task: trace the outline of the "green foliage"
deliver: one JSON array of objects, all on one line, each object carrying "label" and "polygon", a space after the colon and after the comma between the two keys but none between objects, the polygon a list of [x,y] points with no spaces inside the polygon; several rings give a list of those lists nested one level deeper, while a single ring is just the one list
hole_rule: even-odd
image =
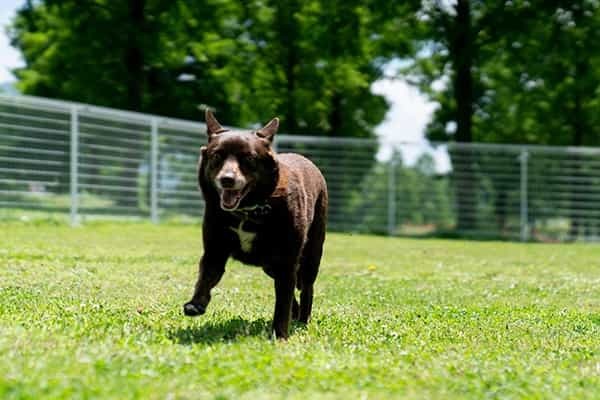
[{"label": "green foliage", "polygon": [[19,88],[25,93],[68,99],[193,119],[199,119],[198,106],[216,107],[221,119],[231,125],[253,126],[279,114],[284,132],[336,136],[369,137],[388,109],[383,97],[371,94],[370,85],[382,76],[383,66],[393,57],[413,60],[412,68],[402,74],[439,104],[426,134],[431,139],[445,141],[460,137],[469,141],[588,145],[599,144],[598,119],[600,68],[600,5],[594,1],[488,1],[472,0],[448,1],[314,0],[257,1],[207,0],[193,2],[157,0],[104,1],[47,0],[25,3],[10,28],[13,44],[22,51],[27,66],[18,70]]},{"label": "green foliage", "polygon": [[[398,29],[417,7],[418,2],[385,6],[379,1],[253,1],[209,0],[192,2],[158,0],[100,1],[47,0],[39,2],[29,2],[19,11],[11,30],[13,42],[23,53],[26,66],[18,70],[19,86],[24,93],[69,99],[115,107],[197,119],[199,104],[216,108],[222,121],[230,125],[250,126],[280,114],[283,132],[324,135],[366,137],[373,135],[373,127],[383,120],[388,107],[382,96],[372,94],[369,85],[382,76],[383,62],[394,55],[411,51],[407,33],[399,34]],[[392,18],[384,14],[392,10],[397,13]]]},{"label": "green foliage", "polygon": [[[198,107],[215,107],[221,120],[230,125],[250,127],[280,115],[284,133],[359,137],[373,137],[373,128],[384,119],[388,106],[383,98],[370,92],[371,84],[382,77],[385,63],[394,57],[409,61],[410,67],[399,73],[439,104],[426,131],[430,140],[567,145],[600,145],[600,136],[600,2],[588,0],[577,1],[429,0],[425,1],[339,0],[258,0],[244,1],[220,0],[184,1],[148,0],[106,1],[45,0],[29,2],[20,10],[10,30],[14,45],[22,51],[27,66],[17,71],[19,86],[25,93],[76,100],[179,117],[199,119]],[[478,229],[483,221],[493,221],[502,230],[512,223],[505,212],[516,201],[517,189],[501,179],[475,179],[493,169],[487,157],[451,152],[454,181],[436,183],[434,191],[448,192],[451,185],[457,200],[457,228],[464,230]],[[374,163],[375,148],[368,148],[360,155],[368,160],[355,180],[340,175],[356,161],[351,153],[321,163],[327,177],[338,186],[344,200],[332,199],[333,210],[360,214],[367,205],[366,198],[385,208],[385,168]],[[0,156],[15,159],[14,148],[24,144],[2,137]],[[143,166],[147,153],[127,148],[119,155]],[[569,172],[577,178],[591,180],[595,171],[575,166]],[[370,182],[372,178],[378,188],[368,193],[358,193],[355,182]],[[424,200],[417,189],[401,198],[411,204]],[[559,203],[535,198],[536,207],[552,209]],[[444,203],[436,224],[449,220],[450,210]],[[475,190],[479,184],[493,199],[479,199]],[[469,200],[481,211],[475,218],[465,204]],[[577,217],[572,215],[572,237],[577,237]],[[429,221],[432,217],[410,215],[410,221]],[[383,226],[372,217],[364,226]],[[544,168],[560,169],[561,165],[544,163]],[[53,182],[58,193],[66,182]],[[510,164],[506,172],[513,174],[517,165]],[[49,150],[67,153],[66,146]],[[409,176],[404,177],[410,182],[422,179]],[[124,165],[118,176],[125,179]],[[578,204],[575,194],[569,202]],[[425,207],[437,209],[438,203]],[[11,190],[13,183],[2,186]]]},{"label": "green foliage", "polygon": [[[176,2],[160,0],[97,1],[49,0],[41,2],[28,3],[18,14],[12,28],[13,43],[22,51],[27,66],[17,70],[20,89],[25,93],[74,100],[107,106],[177,116],[195,116],[198,101],[213,95],[215,104],[222,101],[218,88],[227,74],[212,64],[218,64],[233,54],[230,37],[214,33],[221,25],[214,22],[229,11],[216,2],[205,2],[202,8],[205,18],[196,18],[185,2]],[[194,71],[205,84],[193,91],[177,79],[181,74],[188,72],[185,60],[191,49],[186,43],[192,34],[201,42],[208,42],[203,51],[211,61]],[[142,6],[142,17],[134,15],[134,8]],[[140,60],[131,59],[133,53],[138,52]],[[181,26],[180,21],[185,21],[187,26]]]},{"label": "green foliage", "polygon": [[199,226],[132,224],[90,224],[74,230],[63,225],[10,223],[0,227],[0,275],[0,397],[8,399],[33,398],[219,398],[226,399],[439,398],[596,398],[600,388],[598,371],[600,340],[599,248],[587,245],[532,245],[432,240],[412,240],[329,234],[322,271],[316,285],[313,321],[305,328],[296,325],[288,343],[273,342],[268,338],[273,299],[272,281],[259,270],[232,263],[216,290],[206,315],[195,320],[181,316],[181,306],[191,293],[201,244]]},{"label": "green foliage", "polygon": [[[439,105],[427,129],[427,137],[437,141],[453,140],[470,142],[523,143],[579,146],[600,144],[599,120],[597,110],[600,105],[600,59],[598,55],[600,39],[600,4],[595,1],[495,1],[459,0],[454,4],[439,0],[425,1],[418,36],[421,48],[409,70],[411,79]],[[455,187],[459,199],[476,199],[472,177],[487,167],[484,159],[470,155],[451,153],[455,173],[466,182]],[[491,181],[492,191],[496,197],[493,212],[501,227],[507,224],[504,210],[515,193],[501,178]],[[478,222],[458,203],[459,228],[472,229]],[[590,179],[591,175],[577,165],[569,171],[573,176]],[[571,235],[577,237],[579,218],[573,213]],[[558,202],[542,202],[544,208],[556,208]],[[570,202],[577,204],[576,194]]]},{"label": "green foliage", "polygon": [[[600,81],[600,59],[598,55],[600,39],[600,5],[594,1],[492,1],[460,0],[470,11],[470,34],[466,37],[473,65],[470,71],[473,85],[470,90],[472,117],[472,141],[481,142],[545,144],[558,145],[597,145],[600,141],[600,135],[597,131],[600,94],[597,89]],[[455,82],[457,65],[464,54],[461,48],[453,47],[459,27],[457,20],[456,7],[442,1],[434,0],[424,3],[422,23],[417,38],[421,44],[421,48],[410,71],[409,78],[440,105],[429,125],[427,135],[430,139],[442,141],[455,139],[458,114],[457,90],[468,90]]]},{"label": "green foliage", "polygon": [[504,60],[499,63],[503,65],[506,79],[498,79],[497,74],[490,80],[495,83],[493,89],[504,83],[511,92],[512,102],[500,99],[500,105],[490,104],[489,108],[497,110],[514,118],[516,113],[521,119],[510,124],[515,131],[520,126],[525,140],[535,143],[559,145],[600,145],[600,135],[597,128],[599,122],[596,110],[600,104],[600,93],[597,89],[600,81],[600,59],[597,54],[600,49],[600,3],[592,1],[552,2],[535,1],[531,2],[515,2],[508,11],[514,19],[519,20],[526,29],[520,30],[512,29],[513,25],[508,27],[506,36],[500,41]]},{"label": "green foliage", "polygon": [[[321,1],[313,0],[257,1],[208,0],[191,2],[180,0],[79,1],[71,0],[46,0],[27,3],[19,12],[11,28],[12,43],[22,51],[26,65],[16,71],[20,88],[24,93],[65,99],[191,119],[200,118],[199,108],[213,107],[222,122],[232,126],[253,127],[278,115],[281,119],[281,131],[286,133],[337,136],[374,137],[373,128],[384,119],[388,105],[382,96],[371,93],[370,85],[382,76],[385,61],[391,57],[412,51],[407,32],[400,32],[418,6],[417,0],[406,3],[351,0]],[[118,178],[129,179],[126,171],[142,167],[148,154],[139,146],[128,146],[118,156],[132,163],[119,163]],[[104,147],[115,138],[100,131],[92,144]],[[326,166],[339,169],[339,165],[352,160],[351,154]],[[343,190],[350,190],[354,183],[348,179],[340,184]],[[139,205],[120,201],[120,206],[135,207]],[[377,149],[371,149],[369,164]],[[66,145],[58,150],[69,153]],[[123,199],[126,193],[114,193]]]}]

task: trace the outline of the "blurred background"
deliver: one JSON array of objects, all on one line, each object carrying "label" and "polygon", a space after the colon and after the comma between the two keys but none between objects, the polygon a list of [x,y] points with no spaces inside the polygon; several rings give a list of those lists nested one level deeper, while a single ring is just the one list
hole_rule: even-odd
[{"label": "blurred background", "polygon": [[[204,107],[214,109],[222,123],[247,129],[258,126],[276,115],[281,119],[280,149],[305,153],[324,170],[332,193],[331,227],[335,230],[418,235],[461,235],[528,240],[597,240],[600,235],[600,152],[595,148],[600,140],[600,2],[596,0],[565,1],[383,0],[180,1],[176,0],[2,0],[0,18],[6,32],[0,39],[0,202],[8,216],[15,210],[73,211],[76,196],[76,215],[150,215],[155,219],[202,213],[193,176],[202,127],[183,120],[200,121]],[[44,101],[40,98],[77,102],[67,103]],[[107,108],[138,112],[131,115]],[[74,155],[73,131],[77,141]]]}]

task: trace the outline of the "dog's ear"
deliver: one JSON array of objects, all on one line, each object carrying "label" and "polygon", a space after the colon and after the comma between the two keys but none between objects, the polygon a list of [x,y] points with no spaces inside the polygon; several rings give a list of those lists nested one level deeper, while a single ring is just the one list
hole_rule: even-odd
[{"label": "dog's ear", "polygon": [[207,146],[201,146],[200,149],[197,166],[198,170],[198,172],[203,161],[206,156]]},{"label": "dog's ear", "polygon": [[279,120],[277,117],[272,119],[269,123],[255,133],[260,137],[266,139],[270,142],[272,142],[273,138],[277,131],[279,126]]},{"label": "dog's ear", "polygon": [[207,130],[207,133],[209,140],[215,135],[223,132],[226,131],[220,124],[215,117],[212,112],[208,109],[206,109],[205,114],[205,118]]}]

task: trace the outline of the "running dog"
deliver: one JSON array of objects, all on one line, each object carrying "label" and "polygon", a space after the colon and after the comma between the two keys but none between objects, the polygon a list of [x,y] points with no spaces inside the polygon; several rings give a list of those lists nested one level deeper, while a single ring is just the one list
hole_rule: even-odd
[{"label": "running dog", "polygon": [[[309,160],[298,154],[275,154],[272,143],[280,122],[276,117],[262,128],[253,132],[236,131],[223,128],[210,111],[206,111],[208,142],[201,150],[197,179],[205,201],[203,228],[204,252],[200,260],[198,278],[192,299],[184,305],[184,315],[193,316],[204,314],[211,297],[211,290],[223,276],[227,259],[231,257],[249,265],[261,266],[266,274],[273,278],[276,298],[272,329],[277,338],[287,340],[291,318],[305,324],[310,320],[313,298],[313,286],[318,273],[326,231],[328,196],[325,179],[317,167]],[[300,291],[300,301],[296,301],[295,288]]]}]

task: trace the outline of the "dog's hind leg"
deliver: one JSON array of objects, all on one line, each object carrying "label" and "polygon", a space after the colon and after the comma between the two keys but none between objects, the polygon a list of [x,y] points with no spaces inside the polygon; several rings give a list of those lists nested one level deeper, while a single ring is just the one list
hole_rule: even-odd
[{"label": "dog's hind leg", "polygon": [[318,201],[315,213],[315,217],[308,233],[308,239],[303,251],[300,268],[298,275],[300,294],[300,303],[298,320],[302,323],[308,323],[312,312],[313,292],[313,286],[317,276],[322,255],[326,229],[326,209],[323,201]]},{"label": "dog's hind leg", "polygon": [[294,294],[292,305],[292,320],[297,321],[299,320],[299,304]]}]

